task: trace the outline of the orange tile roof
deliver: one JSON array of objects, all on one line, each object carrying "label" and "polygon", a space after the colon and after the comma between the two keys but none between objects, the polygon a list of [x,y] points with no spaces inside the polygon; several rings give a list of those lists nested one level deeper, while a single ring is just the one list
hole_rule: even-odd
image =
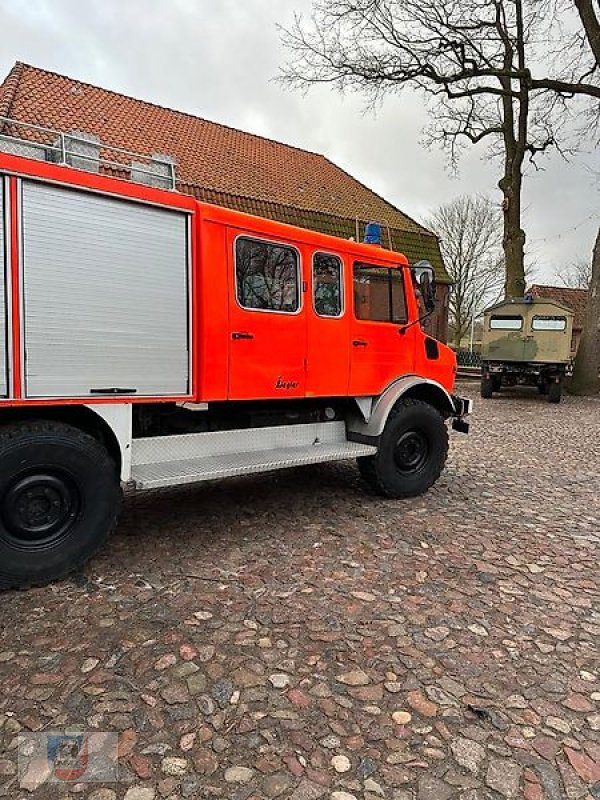
[{"label": "orange tile roof", "polygon": [[410,260],[429,259],[436,269],[438,279],[449,283],[436,236],[323,156],[101,88],[52,72],[18,62],[0,86],[0,116],[67,132],[75,130],[98,136],[103,143],[150,156],[156,152],[176,159],[179,190],[208,201],[344,237],[355,234],[355,220],[365,221],[376,220],[391,229],[384,232],[385,246],[391,238],[394,249],[404,252]]},{"label": "orange tile roof", "polygon": [[587,295],[587,289],[561,287],[542,285],[533,285],[529,288],[527,293],[542,298],[553,300],[571,309],[575,313],[573,325],[574,329],[582,329],[584,324]]}]

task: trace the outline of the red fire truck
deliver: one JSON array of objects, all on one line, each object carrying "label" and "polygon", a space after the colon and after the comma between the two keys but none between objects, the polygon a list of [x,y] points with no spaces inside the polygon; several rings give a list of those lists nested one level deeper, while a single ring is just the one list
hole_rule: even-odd
[{"label": "red fire truck", "polygon": [[466,432],[470,401],[452,395],[457,363],[451,350],[422,331],[419,321],[431,306],[431,269],[411,269],[405,257],[375,245],[347,241],[203,203],[177,192],[135,184],[116,170],[110,175],[0,152],[0,349],[0,588],[45,583],[81,566],[103,544],[116,523],[123,488],[152,489],[355,457],[364,480],[387,497],[410,497],[428,490],[443,470],[448,448],[447,421]]}]

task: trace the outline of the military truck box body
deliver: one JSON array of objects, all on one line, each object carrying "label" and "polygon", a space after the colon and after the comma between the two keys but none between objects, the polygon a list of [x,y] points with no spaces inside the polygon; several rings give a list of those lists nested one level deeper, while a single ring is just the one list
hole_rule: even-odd
[{"label": "military truck box body", "polygon": [[497,304],[488,309],[484,315],[484,328],[482,342],[482,359],[491,361],[514,362],[534,362],[548,364],[568,364],[570,359],[573,319],[574,315],[570,309],[554,301],[540,298],[527,299],[510,299]]},{"label": "military truck box body", "polygon": [[481,396],[487,399],[504,387],[519,384],[536,385],[540,393],[546,395],[549,402],[556,403],[560,401],[562,381],[569,372],[573,321],[574,314],[569,308],[549,299],[527,296],[523,298],[510,298],[487,309],[484,314],[484,325],[482,341],[482,363]]}]

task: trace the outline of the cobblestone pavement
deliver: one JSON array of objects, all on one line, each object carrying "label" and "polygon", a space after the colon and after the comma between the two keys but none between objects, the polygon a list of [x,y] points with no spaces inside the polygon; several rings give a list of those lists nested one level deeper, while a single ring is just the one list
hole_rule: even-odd
[{"label": "cobblestone pavement", "polygon": [[[172,798],[291,798],[295,800],[446,800],[600,798],[600,496],[600,401],[568,398],[557,408],[525,391],[478,402],[470,436],[453,434],[449,465],[438,485],[422,499],[387,501],[364,492],[353,464],[329,465],[128,499],[123,520],[110,546],[78,577],[46,588],[3,595],[0,647],[0,794],[12,798],[58,796],[47,784],[35,789],[36,773],[22,790],[15,773],[18,732],[76,728],[120,732],[121,784],[70,785],[70,794],[98,800]],[[462,389],[475,395],[475,384]]]}]

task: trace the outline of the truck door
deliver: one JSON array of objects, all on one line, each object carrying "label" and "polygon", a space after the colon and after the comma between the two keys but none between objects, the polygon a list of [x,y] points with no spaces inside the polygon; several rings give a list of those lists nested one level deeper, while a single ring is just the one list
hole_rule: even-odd
[{"label": "truck door", "polygon": [[343,396],[347,394],[349,377],[350,317],[352,313],[351,301],[346,299],[344,289],[345,265],[339,256],[328,252],[316,252],[309,256],[312,270],[310,292],[312,308],[307,310],[308,320],[308,340],[306,390],[307,396]]},{"label": "truck door", "polygon": [[355,262],[353,266],[353,296],[354,312],[351,324],[350,396],[368,396],[377,395],[395,379],[405,374],[409,374],[414,370],[413,332],[409,329],[403,336],[400,332],[408,317],[402,269],[367,263]]},{"label": "truck door", "polygon": [[8,248],[6,244],[10,239],[10,232],[8,228],[8,214],[4,212],[8,207],[8,183],[0,174],[0,397],[7,397],[7,331],[8,327],[6,298],[7,274],[9,267],[7,260],[7,254]]},{"label": "truck door", "polygon": [[241,400],[300,397],[305,395],[306,319],[303,307],[303,283],[300,253],[296,248],[288,244],[230,231],[228,237],[228,250],[231,257],[229,315],[230,322],[229,359],[229,399]]}]

